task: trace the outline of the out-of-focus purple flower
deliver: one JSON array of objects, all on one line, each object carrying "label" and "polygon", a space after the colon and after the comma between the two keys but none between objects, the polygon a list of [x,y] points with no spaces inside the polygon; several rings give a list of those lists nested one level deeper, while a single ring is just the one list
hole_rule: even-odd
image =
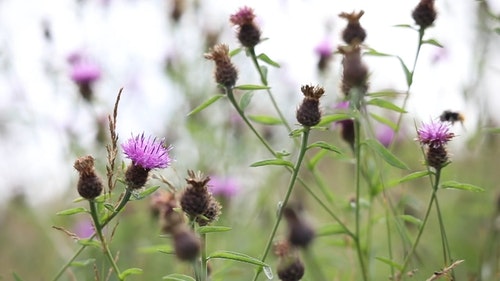
[{"label": "out-of-focus purple flower", "polygon": [[255,17],[254,10],[249,7],[245,6],[241,8],[240,8],[236,14],[230,15],[230,22],[235,25],[241,26],[247,24],[251,24],[253,21]]},{"label": "out-of-focus purple flower", "polygon": [[82,220],[79,220],[74,227],[74,233],[80,238],[88,238],[93,235],[95,231],[94,226],[91,221],[92,220],[86,219]]},{"label": "out-of-focus purple flower", "polygon": [[391,143],[393,140],[395,136],[395,134],[394,130],[390,127],[386,125],[380,125],[376,130],[376,137],[379,142],[386,147],[388,147]]},{"label": "out-of-focus purple flower", "polygon": [[322,41],[314,48],[315,53],[322,57],[329,57],[331,56],[333,52],[333,48],[330,42],[331,41],[326,39]]},{"label": "out-of-focus purple flower", "polygon": [[454,133],[450,132],[450,124],[441,122],[436,122],[432,121],[426,124],[424,123],[421,128],[417,130],[418,137],[417,140],[423,145],[427,145],[430,147],[438,147],[446,145],[448,141],[449,141],[455,136]]},{"label": "out-of-focus purple flower", "polygon": [[436,64],[445,61],[449,56],[449,51],[447,48],[441,47],[443,48],[437,48],[437,50],[435,50],[431,56],[431,62],[432,64]]},{"label": "out-of-focus purple flower", "polygon": [[[340,125],[341,129],[341,135],[342,139],[348,143],[353,151],[354,149],[355,133],[354,125],[354,121],[351,119],[346,119],[339,121],[335,122],[335,123]],[[347,101],[341,101],[333,108],[343,111],[347,110],[349,107],[349,102]]]},{"label": "out-of-focus purple flower", "polygon": [[233,178],[224,178],[215,176],[211,176],[210,178],[211,178],[208,188],[209,186],[209,191],[215,196],[220,196],[225,198],[229,198],[233,197],[239,192],[240,188],[238,181]]},{"label": "out-of-focus purple flower", "polygon": [[78,84],[92,83],[97,80],[101,77],[101,71],[100,67],[96,64],[92,62],[88,61],[81,61],[72,65],[70,76],[73,81]]},{"label": "out-of-focus purple flower", "polygon": [[163,139],[151,138],[151,135],[147,139],[144,134],[133,136],[126,142],[122,144],[122,149],[129,159],[131,159],[134,165],[139,166],[145,169],[150,170],[156,168],[165,168],[169,166],[171,162],[171,159],[169,155],[169,151],[172,150],[170,146],[166,147]]}]

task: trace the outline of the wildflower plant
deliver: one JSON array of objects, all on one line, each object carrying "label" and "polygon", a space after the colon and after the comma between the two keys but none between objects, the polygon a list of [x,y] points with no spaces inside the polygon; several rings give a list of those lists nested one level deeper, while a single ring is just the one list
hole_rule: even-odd
[{"label": "wildflower plant", "polygon": [[[227,154],[259,155],[254,150],[262,150],[267,156],[252,163],[243,169],[264,170],[265,187],[252,190],[264,199],[258,203],[258,214],[271,213],[260,225],[247,225],[240,231],[219,223],[232,221],[219,218],[225,209],[218,198],[231,195],[231,204],[241,209],[251,198],[244,198],[243,204],[235,198],[246,191],[242,188],[217,191],[217,183],[204,174],[217,174],[218,165],[232,165],[236,157],[218,158],[205,167],[189,171],[181,184],[172,183],[172,179],[157,173],[184,160],[171,161],[172,148],[164,139],[145,135],[133,135],[119,146],[116,132],[117,114],[121,91],[118,95],[113,113],[109,118],[111,142],[107,147],[106,181],[101,180],[94,166],[94,156],[79,157],[74,165],[79,174],[77,190],[81,197],[78,201],[88,201],[90,208],[75,208],[60,212],[59,215],[90,214],[96,232],[87,239],[76,238],[82,246],[52,279],[57,281],[86,246],[95,246],[101,249],[114,278],[124,281],[130,274],[140,274],[142,270],[131,265],[125,270],[110,246],[116,226],[111,235],[106,236],[102,229],[117,217],[128,204],[151,195],[149,208],[158,222],[158,230],[167,242],[160,247],[152,245],[156,251],[172,255],[180,272],[163,272],[163,280],[257,280],[272,279],[275,275],[281,280],[330,280],[334,279],[379,280],[382,273],[392,280],[409,280],[412,275],[423,274],[433,280],[446,275],[455,280],[454,268],[462,263],[461,257],[454,254],[453,247],[446,230],[445,217],[437,195],[449,188],[482,191],[478,186],[445,180],[442,171],[451,163],[447,146],[456,136],[451,123],[434,120],[412,131],[422,150],[424,168],[405,163],[395,152],[394,143],[402,129],[421,47],[425,45],[441,46],[436,39],[425,39],[425,33],[437,17],[433,1],[421,0],[415,9],[409,12],[416,24],[397,26],[418,32],[418,44],[413,63],[410,67],[400,56],[380,52],[364,44],[371,30],[362,24],[363,11],[337,14],[348,22],[339,36],[345,41],[334,54],[329,51],[320,54],[325,57],[336,56],[340,58],[340,105],[333,109],[324,105],[324,98],[331,87],[304,82],[295,94],[301,101],[294,112],[283,112],[276,100],[272,88],[281,86],[268,80],[269,67],[278,72],[280,65],[264,53],[256,54],[265,32],[257,25],[255,9],[245,6],[229,16],[229,23],[235,27],[239,45],[233,51],[226,43],[217,43],[203,56],[214,63],[213,79],[223,93],[209,96],[189,113],[187,118],[192,119],[218,102],[228,104],[226,115],[237,114],[257,145],[248,150],[243,146]],[[390,99],[395,93],[370,88],[370,69],[365,62],[366,55],[399,60],[406,79],[403,101]],[[403,185],[427,178],[432,191],[423,218],[405,211],[398,202]],[[431,210],[435,208],[441,241],[442,263],[425,265],[418,264],[419,249],[429,250],[421,242],[431,223]],[[277,117],[256,117],[251,114],[253,92],[265,91]],[[260,78],[257,85],[240,73],[232,57],[244,54]],[[236,246],[244,249],[212,249],[212,245],[225,240],[222,235],[232,231],[241,235]],[[278,144],[271,142],[264,132],[280,126],[288,132]],[[373,122],[379,122],[391,130],[389,141],[379,141]],[[235,262],[250,265],[251,273],[221,269],[216,259],[229,262],[225,268],[235,268]],[[342,183],[349,194],[345,196],[336,182],[339,165],[346,168],[344,174],[349,180]],[[116,163],[120,147],[130,163],[120,168]],[[159,180],[160,185],[148,187],[148,179]],[[295,116],[294,124],[290,124],[286,116]],[[210,150],[223,149],[214,142]],[[382,114],[397,116],[396,122]],[[287,146],[284,150],[276,149],[277,144]],[[410,148],[418,152],[418,146],[413,143]],[[226,178],[238,177],[236,172]],[[209,132],[215,135],[218,127]],[[339,126],[342,130],[329,130]],[[413,193],[406,188],[403,193]]]}]

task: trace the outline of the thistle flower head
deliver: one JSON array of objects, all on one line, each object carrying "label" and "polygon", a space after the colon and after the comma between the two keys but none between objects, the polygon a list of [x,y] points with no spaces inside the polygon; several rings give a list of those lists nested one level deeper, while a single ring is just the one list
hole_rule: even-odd
[{"label": "thistle flower head", "polygon": [[304,98],[302,102],[298,108],[296,114],[297,121],[304,126],[308,126],[309,127],[317,125],[321,119],[321,112],[319,106],[319,100],[325,92],[322,87],[316,86],[305,85],[301,87]]},{"label": "thistle flower head", "polygon": [[170,146],[165,146],[163,139],[151,138],[150,135],[147,139],[142,133],[141,135],[133,136],[126,142],[122,144],[122,148],[127,157],[132,160],[133,164],[147,170],[158,168],[165,168],[169,166],[171,162],[171,159],[169,155],[169,151],[172,150]]},{"label": "thistle flower head", "polygon": [[361,44],[365,40],[366,36],[366,32],[361,26],[359,20],[363,16],[364,12],[362,9],[361,11],[357,13],[353,11],[352,13],[347,13],[343,12],[338,16],[345,19],[348,21],[347,27],[342,31],[342,37],[345,42],[350,45],[354,45]]},{"label": "thistle flower head", "polygon": [[239,9],[238,12],[230,16],[230,22],[237,27],[237,36],[240,42],[243,46],[248,48],[252,48],[260,42],[261,31],[258,26],[254,23],[255,15],[253,9],[245,6],[245,7]]},{"label": "thistle flower head", "polygon": [[455,136],[454,133],[450,132],[450,125],[446,123],[440,122],[435,122],[431,121],[431,123],[423,124],[421,128],[417,130],[418,137],[417,140],[423,145],[427,145],[434,148],[437,147],[444,146]]},{"label": "thistle flower head", "polygon": [[255,15],[253,9],[249,7],[245,6],[238,10],[238,12],[230,16],[230,22],[235,25],[241,26],[245,24],[250,24],[254,21]]},{"label": "thistle flower head", "polygon": [[216,82],[226,87],[233,87],[238,79],[238,73],[236,68],[231,61],[229,54],[229,49],[228,45],[224,44],[216,44],[210,51],[210,52],[205,54],[204,57],[215,62],[216,66],[214,73],[215,78]]}]

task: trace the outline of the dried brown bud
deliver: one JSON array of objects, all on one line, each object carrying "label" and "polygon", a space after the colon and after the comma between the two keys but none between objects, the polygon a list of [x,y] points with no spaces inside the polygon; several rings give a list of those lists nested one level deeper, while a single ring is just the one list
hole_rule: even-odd
[{"label": "dried brown bud", "polygon": [[229,56],[229,49],[228,45],[224,44],[217,44],[206,54],[203,56],[207,59],[213,60],[215,62],[216,66],[214,73],[215,79],[217,83],[229,88],[233,87],[236,83],[238,76],[237,70],[234,65],[233,65]]},{"label": "dried brown bud", "polygon": [[364,29],[360,26],[359,20],[365,12],[362,10],[358,13],[353,12],[351,13],[346,13],[344,12],[339,15],[339,17],[344,18],[348,21],[347,27],[343,30],[342,34],[342,38],[347,44],[352,45],[356,45],[360,44],[364,41],[366,37],[366,33]]},{"label": "dried brown bud", "polygon": [[194,232],[186,227],[177,229],[173,234],[174,247],[176,255],[180,260],[187,261],[192,261],[197,258],[200,252],[201,248],[201,243],[199,239]]},{"label": "dried brown bud", "polygon": [[79,172],[80,176],[77,185],[77,190],[81,197],[91,200],[100,195],[103,189],[103,185],[101,180],[95,172],[94,167],[94,159],[91,155],[83,157],[77,159],[74,164],[74,168]]},{"label": "dried brown bud", "polygon": [[367,82],[368,78],[368,70],[366,66],[362,61],[361,52],[358,46],[353,47],[349,46],[345,46],[343,47],[339,47],[338,51],[344,55],[342,61],[343,70],[342,81],[342,92],[348,97],[351,89],[355,87],[359,89],[363,93],[367,92],[368,86]]},{"label": "dried brown bud", "polygon": [[180,204],[183,211],[191,217],[191,219],[195,219],[197,216],[202,215],[206,212],[209,206],[210,201],[212,197],[207,188],[207,184],[211,178],[205,176],[200,172],[196,173],[190,170],[188,172],[189,178],[185,180],[188,184],[180,199]]}]

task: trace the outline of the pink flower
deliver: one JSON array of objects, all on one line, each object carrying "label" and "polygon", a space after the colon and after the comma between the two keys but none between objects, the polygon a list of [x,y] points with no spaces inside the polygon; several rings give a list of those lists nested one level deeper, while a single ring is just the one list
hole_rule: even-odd
[{"label": "pink flower", "polygon": [[151,138],[152,137],[145,138],[144,134],[134,137],[130,138],[127,142],[122,144],[122,149],[129,159],[131,159],[134,165],[142,167],[143,169],[150,170],[156,168],[165,168],[170,165],[171,161],[169,156],[170,146],[166,147],[163,139]]},{"label": "pink flower", "polygon": [[238,182],[233,178],[225,178],[214,176],[209,177],[211,178],[209,185],[209,191],[213,193],[212,194],[216,196],[220,196],[226,198],[230,198],[235,196],[238,192],[240,188],[240,186]]},{"label": "pink flower", "polygon": [[97,80],[101,77],[101,71],[98,65],[89,61],[78,60],[77,62],[72,65],[71,74],[70,73],[71,78],[75,83],[80,84],[86,84],[91,83]]},{"label": "pink flower", "polygon": [[430,147],[441,147],[446,145],[448,141],[449,141],[455,136],[454,133],[450,132],[450,124],[446,123],[438,122],[431,121],[431,122],[427,124],[423,124],[421,128],[417,130],[418,137],[417,140],[423,145],[427,145]]}]

